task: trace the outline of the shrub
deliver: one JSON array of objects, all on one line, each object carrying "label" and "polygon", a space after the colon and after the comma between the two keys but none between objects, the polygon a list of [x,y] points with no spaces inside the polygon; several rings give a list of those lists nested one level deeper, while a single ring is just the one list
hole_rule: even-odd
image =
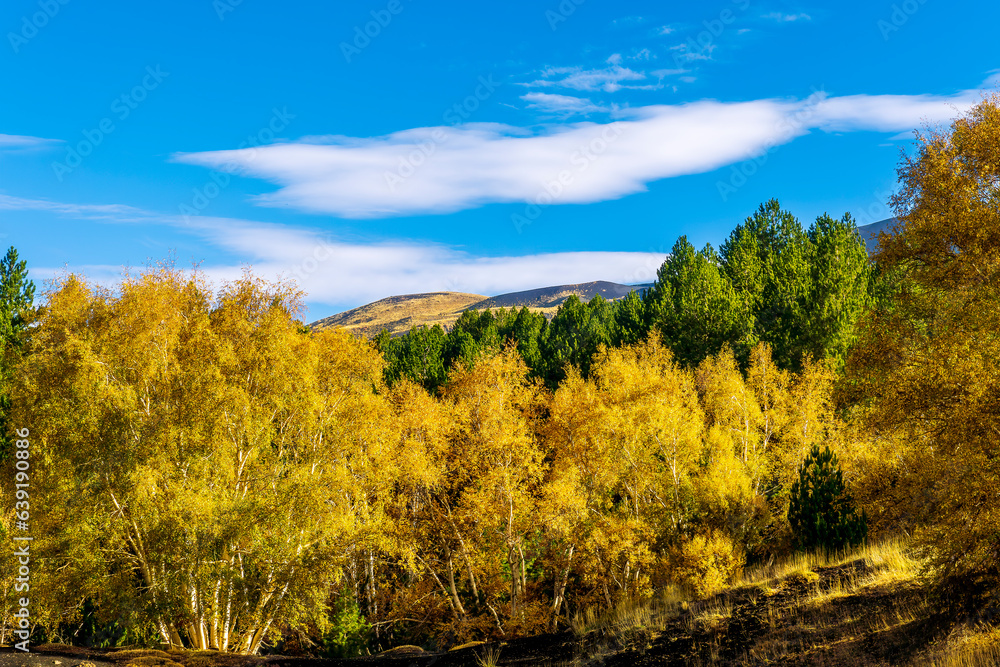
[{"label": "shrub", "polygon": [[371,628],[362,614],[353,593],[348,589],[344,589],[337,596],[331,609],[330,628],[323,637],[324,653],[326,657],[337,658],[350,658],[362,655],[367,645]]},{"label": "shrub", "polygon": [[707,535],[698,535],[683,543],[675,554],[674,578],[678,583],[687,587],[698,597],[707,597],[723,589],[727,584],[744,566],[744,556],[742,550],[724,533],[714,531]]}]

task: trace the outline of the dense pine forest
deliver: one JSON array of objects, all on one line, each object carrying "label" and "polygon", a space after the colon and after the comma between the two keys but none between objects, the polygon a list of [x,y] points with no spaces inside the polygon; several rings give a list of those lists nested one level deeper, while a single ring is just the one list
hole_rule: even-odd
[{"label": "dense pine forest", "polygon": [[[752,212],[717,249],[678,238],[651,288],[615,301],[568,299],[551,320],[527,310],[467,311],[450,330],[424,327],[370,341],[336,330],[311,331],[301,323],[303,295],[293,283],[269,282],[251,273],[221,287],[167,264],[128,275],[112,289],[66,274],[37,297],[14,248],[0,264],[0,407],[4,482],[0,490],[5,539],[31,535],[31,640],[95,646],[171,646],[250,654],[271,651],[350,658],[410,643],[431,649],[578,629],[583,618],[676,595],[686,603],[716,595],[754,570],[806,554],[832,556],[888,540],[901,540],[936,597],[958,617],[988,622],[1000,589],[1000,100],[994,96],[942,129],[926,131],[901,165],[892,206],[900,225],[870,258],[850,216],[820,216],[806,226],[773,199]],[[0,559],[8,643],[20,604],[17,555],[5,548]],[[18,523],[28,505],[11,482],[20,471],[30,483],[30,523]]]}]

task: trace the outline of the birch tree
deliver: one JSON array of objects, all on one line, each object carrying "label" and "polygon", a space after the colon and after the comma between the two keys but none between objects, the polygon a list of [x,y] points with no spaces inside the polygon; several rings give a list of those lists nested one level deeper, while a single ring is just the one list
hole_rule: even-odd
[{"label": "birch tree", "polygon": [[324,626],[325,600],[356,542],[379,521],[379,508],[368,503],[370,485],[380,483],[377,463],[386,408],[373,390],[381,383],[382,361],[367,343],[334,331],[309,335],[295,319],[301,296],[291,285],[266,283],[248,273],[213,295],[203,276],[163,267],[125,278],[115,291],[102,289],[70,275],[54,286],[15,383],[14,411],[20,423],[31,424],[38,465],[39,504],[50,509],[38,547],[43,571],[83,574],[83,583],[61,591],[68,607],[88,593],[110,605],[129,599],[166,644],[253,654],[280,627]]}]

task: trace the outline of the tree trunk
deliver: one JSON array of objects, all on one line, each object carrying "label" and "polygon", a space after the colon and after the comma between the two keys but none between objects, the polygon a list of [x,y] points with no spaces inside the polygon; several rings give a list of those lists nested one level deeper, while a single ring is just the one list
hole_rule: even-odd
[{"label": "tree trunk", "polygon": [[560,578],[555,585],[553,605],[553,613],[551,627],[551,632],[556,632],[560,610],[564,599],[565,593],[568,583],[568,579],[571,569],[571,562],[576,545],[571,544],[567,551],[567,556],[566,565]]}]

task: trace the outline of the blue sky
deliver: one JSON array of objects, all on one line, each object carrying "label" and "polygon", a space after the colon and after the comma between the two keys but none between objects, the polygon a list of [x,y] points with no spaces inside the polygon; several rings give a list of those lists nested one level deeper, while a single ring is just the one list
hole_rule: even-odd
[{"label": "blue sky", "polygon": [[912,130],[924,123],[943,123],[997,87],[1000,56],[996,48],[997,3],[930,0],[820,3],[753,0],[678,2],[369,0],[343,3],[182,0],[167,4],[69,0],[8,0],[0,10],[0,243],[17,247],[40,282],[70,269],[107,284],[129,267],[174,256],[178,264],[198,263],[214,280],[233,278],[248,264],[261,274],[296,278],[308,293],[309,321],[392,294],[450,290],[489,294],[585,280],[647,282],[678,235],[715,246],[761,202],[775,196],[807,224],[819,214],[851,212],[862,224],[886,217],[900,151],[912,146]]}]

